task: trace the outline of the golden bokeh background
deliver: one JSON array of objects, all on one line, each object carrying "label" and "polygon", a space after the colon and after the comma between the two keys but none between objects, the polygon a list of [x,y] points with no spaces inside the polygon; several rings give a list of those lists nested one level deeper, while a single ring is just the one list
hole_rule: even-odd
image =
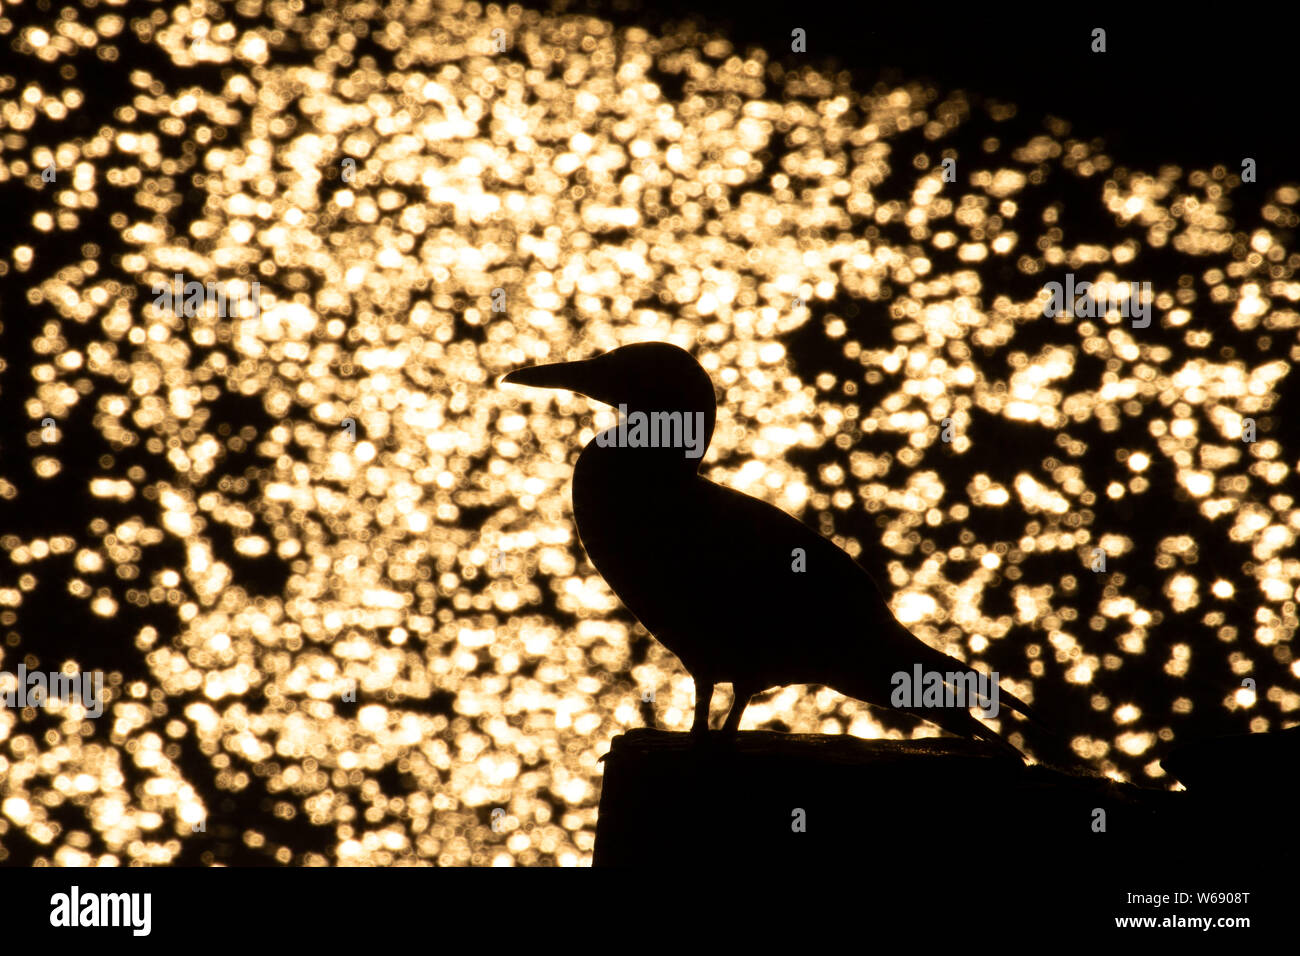
[{"label": "golden bokeh background", "polygon": [[[589,865],[604,754],[612,737],[634,726],[689,727],[694,686],[679,664],[637,627],[577,545],[568,496],[572,461],[612,415],[581,397],[496,387],[497,376],[520,364],[578,358],[638,340],[668,340],[694,351],[720,390],[718,426],[702,472],[805,518],[883,577],[897,615],[930,644],[1000,672],[1007,688],[1067,718],[1075,750],[1118,779],[1167,787],[1157,756],[1184,717],[1214,710],[1239,730],[1277,730],[1298,723],[1294,464],[1277,435],[1276,392],[1297,354],[1300,255],[1285,247],[1300,190],[1276,190],[1246,230],[1229,217],[1234,170],[1130,169],[1057,119],[1023,137],[1016,107],[913,84],[856,89],[848,73],[785,66],[689,26],[665,33],[478,3],[308,6],[291,1],[152,7],[90,2],[35,25],[0,19],[15,52],[0,74],[0,188],[33,204],[4,241],[2,397],[25,444],[0,448],[0,498],[36,530],[0,526],[0,670],[105,668],[113,697],[99,721],[68,707],[0,711],[0,860],[75,865],[202,863],[261,857],[284,864]],[[789,687],[757,698],[741,725],[870,737],[934,734],[819,688]],[[1152,327],[1136,330],[1122,317],[1045,319],[1043,285],[1071,271],[1109,283],[1152,281]],[[239,293],[259,282],[261,314],[180,316],[155,306],[148,290],[178,273]],[[85,117],[78,57],[121,71],[134,92],[110,114]],[[91,622],[54,656],[34,596],[52,593]],[[31,496],[62,480],[76,532],[42,530]],[[1111,225],[1105,242],[1075,233],[1067,187]],[[60,86],[33,81],[23,64],[62,71]],[[79,464],[81,429],[106,448]],[[1253,345],[1249,354],[1220,346],[1227,332]],[[986,441],[992,424],[1023,445]],[[1139,661],[1164,684],[1133,680]],[[84,240],[100,214],[111,230]],[[138,65],[150,49],[166,70]]]}]

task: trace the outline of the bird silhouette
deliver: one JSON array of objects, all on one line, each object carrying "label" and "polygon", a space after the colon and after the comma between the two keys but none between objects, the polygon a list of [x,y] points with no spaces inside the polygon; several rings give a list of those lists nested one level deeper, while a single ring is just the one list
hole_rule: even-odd
[{"label": "bird silhouette", "polygon": [[[706,738],[712,693],[717,683],[732,683],[735,699],[723,726],[724,739],[733,739],[750,697],[771,687],[792,684],[820,684],[852,698],[884,708],[892,708],[900,673],[974,674],[967,665],[924,644],[896,619],[873,579],[847,552],[777,507],[705,479],[697,472],[716,422],[716,399],[710,376],[688,352],[668,343],[648,342],[618,348],[587,360],[526,367],[507,373],[501,383],[571,391],[618,408],[622,422],[589,442],[575,465],[572,496],[577,533],[591,561],[632,614],[681,661],[697,685],[692,733]],[[978,737],[1020,757],[1021,753],[963,708],[912,698],[899,708],[958,735]],[[1036,722],[1030,707],[1000,688],[997,698]]]}]

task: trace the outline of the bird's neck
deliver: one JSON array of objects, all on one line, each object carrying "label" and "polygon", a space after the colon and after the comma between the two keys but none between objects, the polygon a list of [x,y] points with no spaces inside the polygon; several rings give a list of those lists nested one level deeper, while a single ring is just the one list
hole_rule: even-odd
[{"label": "bird's neck", "polygon": [[634,472],[667,480],[695,477],[712,436],[715,419],[714,410],[645,411],[620,405],[618,424],[600,433],[587,445],[582,457],[589,473],[595,468],[601,471]]},{"label": "bird's neck", "polygon": [[696,473],[710,442],[715,421],[714,409],[654,410],[646,410],[620,405],[618,409],[619,420],[616,425],[598,434],[590,446],[608,453],[618,453],[618,460],[626,465],[691,475]]}]

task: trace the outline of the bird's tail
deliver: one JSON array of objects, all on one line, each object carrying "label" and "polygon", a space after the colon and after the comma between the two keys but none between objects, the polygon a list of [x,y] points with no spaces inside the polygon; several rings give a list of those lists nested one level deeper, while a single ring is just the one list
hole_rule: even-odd
[{"label": "bird's tail", "polygon": [[[1035,759],[1062,768],[1095,774],[1095,770],[1072,751],[1065,735],[1046,721],[1032,708],[1017,696],[1007,691],[999,685],[997,690],[999,705],[1006,705],[1023,716],[1028,727],[1017,728],[1013,725],[1004,724],[1007,730],[1020,730]],[[1006,746],[1010,746],[1006,741],[970,714],[963,713],[969,720],[968,726],[972,735],[988,740],[995,737]],[[933,651],[934,657],[930,666],[937,667],[941,665],[947,669],[968,672],[972,669],[956,659],[937,651]]]},{"label": "bird's tail", "polygon": [[[925,650],[921,655],[923,668],[943,674],[974,674],[985,677],[969,665],[924,644]],[[999,706],[1005,704],[1042,730],[1051,731],[1049,725],[1025,702],[1002,687],[999,682],[996,688]],[[911,640],[919,642],[914,636]],[[952,683],[945,680],[945,684]]]},{"label": "bird's tail", "polygon": [[1013,756],[1018,760],[1023,762],[1025,755],[1008,741],[965,710],[949,708],[941,711],[934,709],[913,709],[911,712],[953,733],[978,739],[990,744],[1008,756]]},{"label": "bird's tail", "polygon": [[1010,703],[1012,709],[1020,714],[1039,729],[1051,733],[1056,733],[1032,708],[1019,698],[999,686],[998,692],[1000,701]]},{"label": "bird's tail", "polygon": [[[1029,727],[1023,735],[1036,754],[1040,752],[1051,755],[1052,760],[1066,759],[1061,755],[1068,749],[1062,736],[1029,705],[1018,696],[1007,691],[999,683],[996,688],[998,707],[1005,706],[1023,716]],[[954,732],[962,732],[1010,750],[1016,750],[1003,736],[994,731],[964,709],[948,708],[932,714],[929,707],[924,711],[912,711],[926,719]],[[979,674],[969,665],[941,652],[924,645],[926,650],[921,652],[923,668],[945,674]],[[945,680],[944,685],[958,689],[952,682]],[[1003,724],[1008,730],[1015,729],[1014,725]]]}]

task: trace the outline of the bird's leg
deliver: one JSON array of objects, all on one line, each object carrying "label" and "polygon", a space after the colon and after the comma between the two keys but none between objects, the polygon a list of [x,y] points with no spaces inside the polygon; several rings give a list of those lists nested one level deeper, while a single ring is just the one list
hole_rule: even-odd
[{"label": "bird's leg", "polygon": [[722,735],[724,740],[733,740],[737,734],[740,721],[751,697],[755,694],[755,690],[737,683],[733,683],[733,703],[724,724]]},{"label": "bird's leg", "polygon": [[696,678],[695,685],[696,696],[693,723],[690,732],[698,744],[707,741],[709,713],[714,686],[714,682]]}]

